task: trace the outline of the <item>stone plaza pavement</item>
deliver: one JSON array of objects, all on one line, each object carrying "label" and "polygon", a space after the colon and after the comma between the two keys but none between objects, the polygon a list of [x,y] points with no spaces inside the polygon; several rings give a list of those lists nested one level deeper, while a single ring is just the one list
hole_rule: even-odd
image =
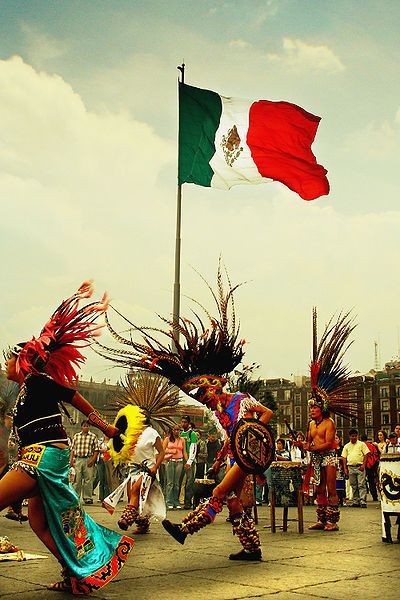
[{"label": "stone plaza pavement", "polygon": [[[163,529],[160,524],[153,524],[150,535],[136,536],[134,548],[126,565],[117,578],[101,591],[92,595],[92,599],[179,600],[212,600],[257,599],[296,600],[320,598],[336,600],[359,598],[366,600],[398,596],[400,577],[400,545],[381,543],[380,511],[372,501],[366,510],[355,508],[343,508],[339,532],[307,531],[307,526],[314,521],[314,506],[304,507],[305,531],[303,535],[298,534],[296,522],[290,520],[287,533],[278,528],[274,535],[269,528],[269,509],[264,505],[259,512],[259,528],[263,550],[263,561],[259,563],[232,562],[227,559],[229,553],[239,550],[238,541],[232,536],[230,524],[225,522],[226,510],[218,516],[215,524],[187,539],[184,546],[179,545]],[[21,562],[0,562],[0,600],[43,600],[71,597],[67,594],[52,592],[46,589],[46,583],[59,579],[59,564],[51,557],[46,559]],[[48,554],[26,524],[22,525],[5,519],[4,512],[0,515],[0,535],[6,535],[26,552]],[[87,507],[91,517],[109,527],[116,529],[116,518],[111,516],[97,504]],[[179,521],[184,511],[169,511],[169,517],[174,521]],[[282,523],[282,509],[277,509],[277,527]],[[296,518],[296,508],[290,508],[289,519]]]}]

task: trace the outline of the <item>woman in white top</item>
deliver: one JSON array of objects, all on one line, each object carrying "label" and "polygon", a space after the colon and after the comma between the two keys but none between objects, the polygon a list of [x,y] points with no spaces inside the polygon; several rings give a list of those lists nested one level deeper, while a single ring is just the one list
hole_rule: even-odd
[{"label": "woman in white top", "polygon": [[148,533],[150,525],[150,519],[161,520],[166,516],[164,495],[156,478],[157,472],[163,460],[165,452],[160,436],[154,428],[147,426],[140,436],[136,446],[128,476],[123,483],[120,495],[125,487],[127,487],[128,503],[118,524],[121,529],[126,530],[135,522],[137,527],[133,534],[143,534]]}]

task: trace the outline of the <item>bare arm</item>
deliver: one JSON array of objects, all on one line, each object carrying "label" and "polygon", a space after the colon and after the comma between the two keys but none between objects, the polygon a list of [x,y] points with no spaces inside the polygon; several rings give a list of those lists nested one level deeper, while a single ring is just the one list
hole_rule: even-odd
[{"label": "bare arm", "polygon": [[253,412],[254,412],[259,415],[259,419],[262,423],[266,424],[270,421],[273,416],[273,411],[266,407],[260,404],[258,404],[251,408],[252,413]]},{"label": "bare arm", "polygon": [[98,428],[106,434],[110,438],[116,436],[120,431],[112,425],[107,422],[82,395],[77,392],[76,391],[72,399],[71,404],[86,416],[87,416],[90,423]]}]

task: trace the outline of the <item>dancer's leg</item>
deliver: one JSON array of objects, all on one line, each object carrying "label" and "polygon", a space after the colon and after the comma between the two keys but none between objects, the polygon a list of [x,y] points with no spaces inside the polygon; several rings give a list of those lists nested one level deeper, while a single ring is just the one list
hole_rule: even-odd
[{"label": "dancer's leg", "polygon": [[37,494],[37,483],[35,479],[29,475],[22,469],[19,468],[10,470],[0,481],[0,511],[12,504]]},{"label": "dancer's leg", "polygon": [[48,525],[42,500],[39,495],[37,495],[29,499],[28,504],[28,509],[29,523],[32,529],[37,536],[56,558],[60,561],[63,560],[50,531]]}]

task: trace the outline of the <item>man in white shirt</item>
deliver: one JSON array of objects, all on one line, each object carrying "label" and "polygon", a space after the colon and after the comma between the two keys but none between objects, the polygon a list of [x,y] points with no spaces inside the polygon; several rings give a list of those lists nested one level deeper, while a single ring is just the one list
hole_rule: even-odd
[{"label": "man in white shirt", "polygon": [[344,459],[344,469],[345,475],[349,477],[350,484],[353,492],[353,502],[347,506],[367,508],[366,499],[367,494],[366,481],[366,474],[365,470],[367,457],[369,450],[366,444],[358,440],[358,431],[352,428],[349,432],[350,441],[343,447],[342,456]]},{"label": "man in white shirt", "polygon": [[388,442],[386,445],[385,449],[385,453],[400,453],[400,444],[396,432],[391,432],[388,437]]}]

